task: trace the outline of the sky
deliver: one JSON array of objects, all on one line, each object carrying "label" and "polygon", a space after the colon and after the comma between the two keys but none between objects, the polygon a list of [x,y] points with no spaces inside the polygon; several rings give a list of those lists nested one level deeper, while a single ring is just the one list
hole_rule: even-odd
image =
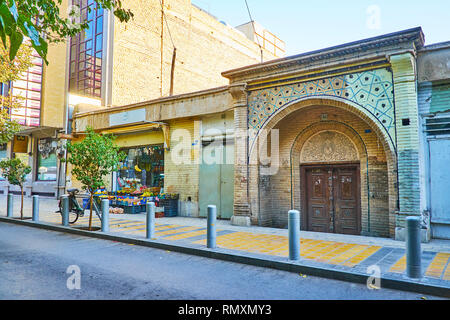
[{"label": "sky", "polygon": [[[337,45],[421,26],[424,32],[426,45],[442,42],[450,41],[450,0],[345,0],[337,1],[329,0],[313,1],[299,0],[247,0],[253,20],[259,23],[286,43],[286,56],[293,55],[325,48]],[[237,26],[250,20],[244,0],[192,0],[192,3],[207,11],[221,20],[232,26]]]}]

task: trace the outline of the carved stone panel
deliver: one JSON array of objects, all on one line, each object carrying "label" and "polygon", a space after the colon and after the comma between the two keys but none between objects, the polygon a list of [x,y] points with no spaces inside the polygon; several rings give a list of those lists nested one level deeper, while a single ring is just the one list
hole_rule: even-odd
[{"label": "carved stone panel", "polygon": [[359,157],[355,147],[351,140],[343,134],[333,131],[323,131],[313,136],[307,141],[305,143],[302,149],[300,160],[302,163],[321,162],[359,161]]}]

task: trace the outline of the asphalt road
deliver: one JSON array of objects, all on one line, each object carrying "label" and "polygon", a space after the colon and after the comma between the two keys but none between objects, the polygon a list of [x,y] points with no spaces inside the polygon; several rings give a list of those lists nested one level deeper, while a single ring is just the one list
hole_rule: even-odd
[{"label": "asphalt road", "polygon": [[[385,289],[371,290],[362,285],[308,276],[304,277],[298,274],[222,261],[155,249],[37,229],[0,222],[0,299],[121,299],[220,300],[299,300],[323,299],[343,300],[360,299],[401,300],[405,299],[418,300],[423,299],[424,295]],[[76,279],[78,269],[80,273],[79,282]],[[74,266],[69,273],[66,272],[70,266]],[[435,299],[427,295],[425,299]]]}]

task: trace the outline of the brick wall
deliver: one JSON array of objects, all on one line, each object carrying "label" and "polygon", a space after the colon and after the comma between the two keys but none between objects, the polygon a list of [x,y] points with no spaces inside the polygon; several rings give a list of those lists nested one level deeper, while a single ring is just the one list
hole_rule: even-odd
[{"label": "brick wall", "polygon": [[[191,92],[228,84],[228,80],[221,76],[221,72],[234,68],[260,62],[260,51],[257,44],[249,40],[241,33],[223,24],[207,13],[191,5],[190,0],[163,0],[167,22],[161,20],[162,14],[159,0],[129,0],[124,2],[124,6],[131,9],[135,15],[134,19],[127,24],[123,24],[116,20],[114,26],[113,80],[112,105],[119,105],[128,104],[152,99],[168,95],[170,90],[170,79],[173,47],[171,37],[177,50],[174,83],[174,94]],[[267,60],[276,58],[268,52],[264,54]]]}]

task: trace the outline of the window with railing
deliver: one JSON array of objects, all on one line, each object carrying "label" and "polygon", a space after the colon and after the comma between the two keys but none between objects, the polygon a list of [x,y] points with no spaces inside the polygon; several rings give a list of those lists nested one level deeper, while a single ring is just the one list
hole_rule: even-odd
[{"label": "window with railing", "polygon": [[20,79],[12,82],[0,84],[0,96],[5,97],[11,95],[20,98],[16,100],[20,105],[16,108],[10,110],[11,120],[15,120],[22,125],[26,126],[35,127],[40,125],[41,105],[42,90],[43,60],[34,49],[32,52],[32,60],[33,66],[21,74]]},{"label": "window with railing", "polygon": [[103,63],[102,59],[103,53],[103,28],[104,10],[97,3],[92,0],[73,0],[72,4],[78,6],[82,21],[87,22],[89,27],[70,39],[70,61],[69,84],[69,91],[72,93],[92,97],[101,97],[102,75],[102,71]]},{"label": "window with railing", "polygon": [[35,127],[40,125],[40,124],[42,89],[43,61],[41,57],[33,49],[32,58],[33,66],[23,73],[20,79],[11,83],[11,94],[14,96],[23,98],[20,101],[21,106],[11,110],[11,119],[16,121],[21,124],[27,126]]}]

